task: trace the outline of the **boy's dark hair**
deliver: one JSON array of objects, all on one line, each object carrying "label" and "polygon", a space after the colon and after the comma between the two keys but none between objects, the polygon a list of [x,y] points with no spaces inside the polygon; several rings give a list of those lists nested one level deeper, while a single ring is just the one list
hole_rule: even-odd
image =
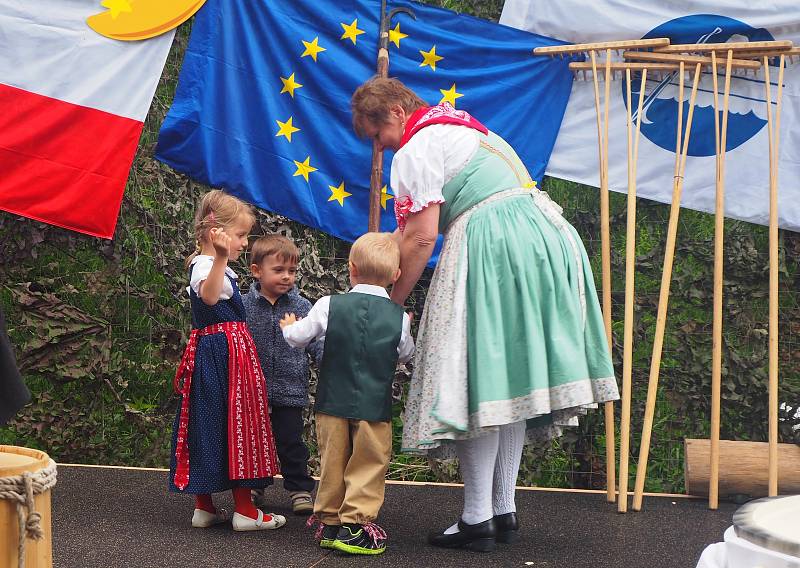
[{"label": "boy's dark hair", "polygon": [[284,262],[298,263],[299,257],[299,251],[296,245],[289,239],[283,235],[274,234],[261,237],[254,242],[251,251],[251,263],[259,266],[266,257],[274,255]]}]

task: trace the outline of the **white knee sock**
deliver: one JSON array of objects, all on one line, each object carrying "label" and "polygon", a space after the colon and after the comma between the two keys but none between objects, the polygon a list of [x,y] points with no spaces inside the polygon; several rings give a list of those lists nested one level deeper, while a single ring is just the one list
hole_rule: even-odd
[{"label": "white knee sock", "polygon": [[488,520],[493,517],[492,502],[492,491],[495,463],[497,459],[499,437],[499,433],[495,431],[477,438],[456,442],[456,450],[459,460],[459,467],[464,485],[464,509],[461,517],[464,522],[471,525]]},{"label": "white knee sock", "polygon": [[499,426],[499,441],[496,461],[494,469],[492,496],[493,515],[500,515],[516,511],[514,496],[516,483],[523,449],[526,427],[526,421]]}]

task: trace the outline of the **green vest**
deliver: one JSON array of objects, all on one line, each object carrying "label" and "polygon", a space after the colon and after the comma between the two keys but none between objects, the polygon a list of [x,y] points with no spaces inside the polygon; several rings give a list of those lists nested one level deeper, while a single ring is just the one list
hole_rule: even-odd
[{"label": "green vest", "polygon": [[398,359],[397,349],[400,341],[403,322],[403,308],[387,298],[362,293],[353,292],[345,294],[331,296],[320,378],[317,387],[315,409],[319,412],[345,418],[372,421],[391,421],[392,382]]}]

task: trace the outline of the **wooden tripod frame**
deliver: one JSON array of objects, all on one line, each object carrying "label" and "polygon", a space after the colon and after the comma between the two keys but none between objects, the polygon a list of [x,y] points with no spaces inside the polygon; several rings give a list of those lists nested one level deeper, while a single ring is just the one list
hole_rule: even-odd
[{"label": "wooden tripod frame", "polygon": [[680,62],[678,117],[676,139],[676,154],[673,179],[673,189],[665,248],[665,255],[659,297],[654,341],[650,369],[644,420],[633,500],[633,508],[636,512],[641,509],[655,406],[661,359],[666,322],[666,318],[675,248],[686,161],[691,131],[694,108],[701,72],[701,62],[696,63],[691,93],[689,101],[685,135],[683,131],[684,62]]},{"label": "wooden tripod frame", "polygon": [[[658,72],[678,72],[680,92],[672,198],[648,389],[633,505],[634,510],[641,509],[655,406],[677,232],[677,227],[693,113],[702,68],[710,68],[714,85],[716,166],[714,291],[712,359],[711,462],[710,466],[709,507],[718,508],[720,402],[722,347],[722,281],[723,269],[725,161],[730,87],[733,68],[749,74],[765,68],[770,152],[770,249],[769,414],[770,450],[769,495],[777,495],[778,308],[778,250],[777,205],[778,150],[784,59],[800,56],[800,50],[787,41],[670,45],[667,39],[654,39],[557,46],[535,49],[536,54],[560,55],[587,52],[591,61],[570,63],[573,72],[593,75],[600,170],[600,195],[603,309],[606,332],[611,347],[611,295],[608,193],[608,124],[610,81],[618,71],[625,71],[630,100],[630,71],[642,72],[643,82],[640,91],[640,106],[647,70]],[[626,250],[626,299],[624,328],[622,410],[620,433],[619,511],[626,511],[630,415],[630,365],[632,332],[633,254],[635,243],[635,206],[636,168],[641,111],[637,123],[635,144],[632,138],[632,124],[629,101],[628,138],[628,218]],[[614,502],[614,420],[612,403],[606,403],[606,425],[608,480],[608,502]],[[686,66],[695,68],[685,132],[682,133],[684,78]],[[780,57],[777,99],[773,122],[768,63]],[[720,106],[718,78],[718,51],[726,54],[722,102]],[[604,104],[601,110],[598,76],[602,68],[606,82]],[[611,51],[622,51],[625,62],[611,62]],[[598,64],[597,51],[605,51],[605,61]]]},{"label": "wooden tripod frame", "polygon": [[[538,48],[533,52],[538,55],[558,55],[584,53],[589,53],[591,62],[569,64],[572,71],[592,72],[595,97],[600,178],[601,255],[602,275],[602,309],[609,350],[611,351],[613,340],[611,325],[611,258],[608,181],[608,137],[610,86],[613,71],[624,70],[630,87],[630,70],[642,70],[643,82],[640,91],[640,106],[638,116],[641,117],[641,107],[647,68],[659,67],[663,70],[677,69],[676,65],[665,66],[656,64],[612,63],[611,52],[629,49],[649,49],[670,45],[667,37],[654,39],[607,42]],[[605,416],[607,485],[607,502],[616,501],[615,488],[616,484],[615,427],[613,401],[604,404]],[[628,374],[627,390],[623,383],[621,434],[620,495],[627,495],[627,455],[629,448],[630,408],[630,374]],[[631,164],[634,154],[638,155],[638,146],[640,119],[637,124],[635,152],[632,145],[632,124],[629,119],[629,215],[628,234],[630,243],[635,244],[635,165],[631,170]],[[604,75],[605,85],[602,112],[601,112],[597,51],[605,52]],[[623,511],[627,507],[627,498],[619,500]],[[633,277],[633,273],[628,271],[626,261],[626,282]],[[626,289],[626,308],[629,303],[632,311],[632,296],[628,299]],[[633,284],[628,287],[632,295]]]},{"label": "wooden tripod frame", "polygon": [[[769,298],[770,313],[769,356],[769,496],[777,495],[778,428],[777,421],[778,391],[778,263],[777,190],[778,150],[781,100],[785,57],[800,56],[800,50],[793,48],[791,42],[778,42],[753,42],[668,46],[637,59],[649,58],[664,61],[662,54],[710,52],[714,90],[715,116],[716,170],[714,293],[712,344],[712,393],[709,507],[715,510],[718,506],[719,468],[719,443],[721,383],[722,327],[722,288],[724,221],[724,173],[727,130],[728,103],[732,68],[754,70],[753,63],[765,69],[765,82],[770,152],[770,279]],[[663,336],[669,290],[669,280],[674,249],[673,214],[677,217],[676,206],[680,198],[673,193],[667,248],[659,305],[645,416],[634,497],[634,510],[640,510],[651,434]],[[775,124],[773,128],[769,72],[769,60],[776,57],[780,60]],[[717,50],[726,52],[725,76],[722,117],[720,122],[719,88],[717,80]],[[708,57],[680,55],[681,60],[707,64]],[[758,57],[764,61],[753,61],[747,66],[746,61]]]}]

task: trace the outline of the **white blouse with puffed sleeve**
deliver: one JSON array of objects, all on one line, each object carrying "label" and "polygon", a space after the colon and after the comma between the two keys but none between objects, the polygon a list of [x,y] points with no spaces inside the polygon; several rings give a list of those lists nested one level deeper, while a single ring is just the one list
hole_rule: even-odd
[{"label": "white blouse with puffed sleeve", "polygon": [[475,155],[480,143],[478,131],[464,126],[448,124],[435,124],[420,129],[395,155],[392,162],[390,183],[395,196],[395,214],[402,232],[408,214],[417,212],[434,203],[444,203],[443,187],[459,173]]},{"label": "white blouse with puffed sleeve", "polygon": [[[186,288],[188,295],[190,289],[194,290],[197,295],[200,295],[199,289],[202,282],[207,279],[213,265],[214,257],[209,255],[197,255],[192,260],[190,264],[192,267],[190,282],[190,286]],[[233,297],[233,288],[229,279],[224,277],[222,289],[219,296],[219,300],[227,300]],[[227,265],[224,273],[235,281],[238,278],[235,272]]]}]

